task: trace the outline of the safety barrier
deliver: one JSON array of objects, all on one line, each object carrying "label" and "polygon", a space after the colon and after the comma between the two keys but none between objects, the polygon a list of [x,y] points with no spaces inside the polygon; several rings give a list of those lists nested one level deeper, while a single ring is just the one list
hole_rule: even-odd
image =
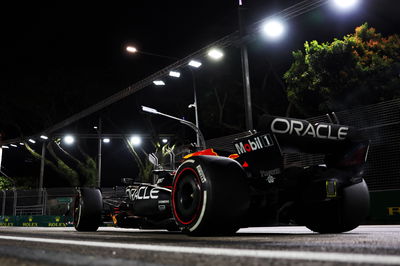
[{"label": "safety barrier", "polygon": [[371,197],[370,206],[370,213],[369,217],[368,222],[372,224],[377,223],[394,224],[392,223],[400,224],[400,190],[384,190],[382,191],[375,191],[370,193],[370,199]]},{"label": "safety barrier", "polygon": [[66,216],[70,215],[71,205],[76,194],[76,190],[73,188],[50,188],[48,189],[20,190],[4,190],[0,191],[0,213],[1,217],[10,216]]},{"label": "safety barrier", "polygon": [[31,216],[24,215],[20,216],[8,216],[0,217],[0,226],[12,226],[35,227],[66,227],[73,226],[73,218],[70,216],[54,216],[50,215],[36,216]]}]

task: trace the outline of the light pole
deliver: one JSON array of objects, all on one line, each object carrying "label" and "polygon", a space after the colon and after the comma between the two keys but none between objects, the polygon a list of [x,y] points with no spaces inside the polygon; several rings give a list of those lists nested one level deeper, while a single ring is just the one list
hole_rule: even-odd
[{"label": "light pole", "polygon": [[[197,100],[196,83],[195,74],[192,68],[188,68],[191,74],[192,80],[193,93],[194,103],[189,105],[188,107],[190,108],[194,108],[195,114],[195,124],[198,129],[199,127],[198,105]],[[179,60],[179,58],[163,55],[147,52],[139,50],[136,47],[132,46],[127,46],[126,49],[127,52],[135,54],[136,53],[152,56],[162,58],[175,60]],[[191,61],[190,63],[189,61],[189,66],[194,67],[198,67],[202,64],[196,61]],[[197,133],[196,138],[196,142],[198,147],[200,147],[200,137]],[[175,75],[170,73],[170,76],[174,77],[178,77],[181,75]]]},{"label": "light pole", "polygon": [[[250,82],[249,71],[248,55],[246,43],[242,42],[240,48],[241,46],[241,55],[242,73],[243,83],[244,95],[245,115],[245,119],[246,129],[249,130],[253,129],[252,107]],[[243,11],[242,0],[239,0],[238,12],[239,24],[239,33],[241,39],[245,34],[243,27]]]},{"label": "light pole", "polygon": [[182,119],[163,113],[160,112],[153,108],[142,106],[142,111],[152,114],[163,116],[168,118],[176,120],[183,124],[184,124],[192,128],[196,133],[196,134],[199,138],[200,145],[198,145],[198,148],[202,149],[206,149],[205,140],[200,130],[196,125],[189,121]]},{"label": "light pole", "polygon": [[40,171],[39,182],[39,189],[43,189],[44,170],[45,165],[46,147],[46,143],[45,140],[42,144],[41,157]]},{"label": "light pole", "polygon": [[[243,23],[243,11],[244,9],[242,0],[238,0],[239,2],[238,9],[239,31],[239,35],[242,40],[240,47],[241,49],[242,77],[243,76],[244,101],[245,107],[245,114],[246,130],[253,130],[252,104],[251,93],[250,80],[249,67],[248,56],[248,52],[246,44],[243,38],[246,34]],[[265,22],[263,26],[263,30],[266,36],[270,39],[278,39],[284,34],[285,28],[281,21],[276,19],[272,19]]]},{"label": "light pole", "polygon": [[98,136],[98,150],[97,175],[97,185],[100,189],[101,183],[101,176],[102,158],[102,120],[99,116],[98,125],[97,127],[93,127],[96,129]]},{"label": "light pole", "polygon": [[[193,89],[194,99],[194,103],[189,105],[189,108],[191,108],[193,107],[195,111],[195,124],[198,129],[199,129],[199,121],[198,112],[197,97],[196,86],[195,75],[192,69],[189,69],[192,75],[192,79],[193,85],[192,83]],[[200,147],[200,137],[198,133],[196,135],[196,142],[198,147]]]}]

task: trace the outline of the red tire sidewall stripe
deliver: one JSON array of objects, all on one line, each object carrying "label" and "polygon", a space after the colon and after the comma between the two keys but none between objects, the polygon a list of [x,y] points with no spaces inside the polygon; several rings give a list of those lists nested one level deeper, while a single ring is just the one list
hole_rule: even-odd
[{"label": "red tire sidewall stripe", "polygon": [[185,171],[190,171],[194,173],[199,185],[200,185],[201,188],[201,182],[199,177],[197,173],[193,168],[190,167],[184,168],[179,174],[174,181],[173,185],[172,196],[172,207],[175,218],[177,219],[179,223],[186,225],[188,225],[190,224],[198,218],[202,204],[203,200],[203,195],[204,194],[200,193],[201,198],[200,203],[197,207],[196,213],[192,219],[190,221],[186,222],[182,221],[182,220],[179,216],[176,211],[175,204],[175,197],[176,185],[181,177],[183,173],[187,172]]}]

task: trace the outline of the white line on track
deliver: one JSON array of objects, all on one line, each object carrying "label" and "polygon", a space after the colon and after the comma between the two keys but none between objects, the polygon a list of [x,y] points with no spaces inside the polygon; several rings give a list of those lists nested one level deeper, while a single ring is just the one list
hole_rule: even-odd
[{"label": "white line on track", "polygon": [[26,237],[6,236],[0,236],[0,239],[9,240],[57,244],[83,246],[91,247],[112,248],[136,250],[160,252],[167,252],[182,253],[202,255],[225,256],[232,257],[248,257],[266,259],[297,260],[334,262],[355,263],[386,264],[395,265],[400,265],[400,256],[388,255],[359,254],[349,253],[318,252],[306,251],[278,250],[265,250],[243,249],[219,248],[191,247],[138,244],[90,241],[70,240],[43,238]]}]

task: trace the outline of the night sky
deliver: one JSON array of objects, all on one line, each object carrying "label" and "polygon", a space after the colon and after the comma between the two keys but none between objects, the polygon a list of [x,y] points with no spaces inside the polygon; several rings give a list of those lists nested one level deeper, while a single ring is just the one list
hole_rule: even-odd
[{"label": "night sky", "polygon": [[[139,3],[135,7],[122,5],[99,5],[87,7],[61,5],[52,7],[25,6],[11,7],[1,10],[1,64],[3,69],[0,81],[0,130],[4,139],[35,134],[75,113],[84,109],[140,80],[175,61],[141,54],[129,55],[123,50],[128,43],[143,51],[181,58],[238,29],[237,1],[188,1],[184,4],[170,1],[146,1],[146,5]],[[345,34],[352,33],[355,27],[367,22],[385,35],[398,33],[400,0],[363,0],[357,10],[342,14],[327,5],[287,22],[288,30],[285,37],[277,43],[260,38],[248,43],[252,86],[256,95],[266,68],[271,65],[280,77],[290,67],[292,50],[301,49],[306,40],[330,41],[335,37],[341,38]],[[187,105],[192,103],[191,79],[186,76],[179,81],[172,81],[162,88],[151,86],[101,111],[100,115],[105,117],[105,131],[109,133],[131,132],[148,133],[147,117],[138,111],[141,104],[147,105],[177,116],[194,121],[193,110],[187,109]],[[209,87],[206,80],[212,79],[222,82],[241,82],[239,48],[232,47],[225,51],[224,63],[205,63],[197,75],[200,117],[213,116],[201,102]],[[301,1],[276,0],[252,1],[243,0],[246,8],[245,15],[247,25]],[[98,113],[64,130],[82,133],[93,133],[91,129],[99,114]],[[181,126],[162,119],[152,118],[160,133],[186,132]],[[277,106],[286,104],[283,98],[265,99],[268,111],[280,115],[281,110]],[[105,170],[108,180],[114,168],[120,168],[127,163],[121,159],[120,166],[105,162]],[[206,138],[214,137],[218,135],[211,127],[204,126]],[[236,112],[243,112],[243,106],[230,106]],[[106,148],[113,157],[119,148]],[[237,121],[237,125],[242,127],[245,121]],[[116,184],[111,180],[107,185]]]}]

